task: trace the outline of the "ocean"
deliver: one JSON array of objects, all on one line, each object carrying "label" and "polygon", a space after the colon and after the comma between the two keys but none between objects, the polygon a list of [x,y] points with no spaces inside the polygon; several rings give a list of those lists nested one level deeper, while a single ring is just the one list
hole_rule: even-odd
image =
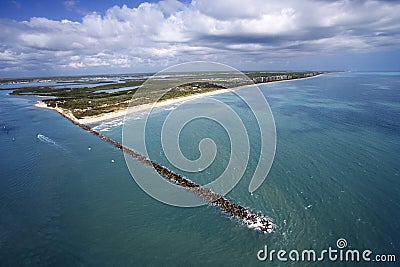
[{"label": "ocean", "polygon": [[[187,208],[169,206],[150,197],[136,184],[127,167],[122,152],[73,124],[52,110],[35,108],[33,104],[40,98],[31,96],[9,96],[7,90],[0,91],[0,266],[265,266],[353,266],[361,263],[340,260],[332,261],[327,258],[322,262],[288,260],[284,262],[277,259],[260,261],[256,254],[267,246],[269,250],[314,250],[318,252],[329,248],[338,249],[337,240],[346,239],[346,249],[371,250],[374,255],[396,255],[400,261],[400,165],[398,159],[400,148],[400,72],[351,72],[328,74],[308,79],[266,84],[259,86],[269,103],[276,123],[277,139],[276,155],[270,172],[261,187],[252,194],[248,193],[248,185],[255,167],[259,133],[254,129],[254,119],[243,104],[229,93],[214,96],[219,100],[230,104],[247,122],[252,147],[247,169],[243,178],[227,197],[235,202],[272,218],[277,227],[272,234],[263,234],[248,228],[214,207],[206,206]],[[180,145],[183,154],[192,159],[199,157],[198,142],[204,138],[211,137],[218,147],[216,160],[206,171],[199,174],[181,172],[202,185],[223,171],[230,151],[227,133],[217,123],[197,121],[182,130]],[[147,137],[149,155],[159,163],[170,167],[161,149],[159,129],[163,120],[174,107],[165,107],[155,113],[149,125],[152,134]],[[97,130],[120,142],[124,122],[119,119],[92,125]],[[397,266],[392,262],[384,266]]]}]

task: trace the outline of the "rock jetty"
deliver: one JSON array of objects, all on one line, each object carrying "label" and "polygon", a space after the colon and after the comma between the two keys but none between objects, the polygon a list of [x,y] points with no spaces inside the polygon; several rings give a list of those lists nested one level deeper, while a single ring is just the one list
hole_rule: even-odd
[{"label": "rock jetty", "polygon": [[237,219],[250,228],[257,230],[263,233],[271,233],[275,226],[270,218],[254,212],[249,209],[235,203],[221,195],[214,192],[207,188],[203,187],[183,176],[174,172],[163,166],[147,158],[131,149],[124,146],[118,142],[106,136],[86,125],[81,123],[73,116],[58,108],[56,111],[76,125],[105,141],[146,165],[153,167],[156,171],[168,180],[173,183],[183,187],[188,190],[201,197],[211,205],[218,207],[224,212]]}]

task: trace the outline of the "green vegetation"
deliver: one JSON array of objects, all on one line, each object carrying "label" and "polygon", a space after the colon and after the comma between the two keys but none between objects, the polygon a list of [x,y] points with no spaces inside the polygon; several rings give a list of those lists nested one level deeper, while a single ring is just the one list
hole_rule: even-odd
[{"label": "green vegetation", "polygon": [[[82,117],[99,115],[105,113],[116,111],[126,108],[130,105],[138,105],[156,102],[158,95],[156,91],[151,94],[142,95],[136,94],[136,90],[131,90],[129,91],[124,91],[112,93],[90,93],[83,96],[79,95],[76,97],[61,98],[45,100],[44,101],[48,106],[55,107],[57,106],[71,111],[76,118],[82,118]],[[200,85],[197,82],[197,88],[193,89],[196,86],[191,84],[183,85],[172,89],[164,94],[159,101],[191,95],[197,93],[206,92],[223,88],[218,86],[206,83]]]},{"label": "green vegetation", "polygon": [[[105,113],[116,111],[126,108],[129,104],[136,105],[151,103],[157,100],[160,92],[156,91],[146,92],[146,96],[142,93],[134,94],[138,91],[135,89],[110,93],[104,92],[97,93],[98,90],[108,90],[131,86],[135,86],[140,85],[138,81],[121,84],[114,84],[98,86],[94,88],[89,87],[79,88],[65,88],[57,89],[50,87],[27,87],[14,90],[11,95],[36,95],[54,97],[51,99],[42,100],[50,107],[59,107],[65,109],[70,110],[76,118],[99,115]],[[190,83],[178,86],[168,91],[165,89],[160,89],[166,91],[158,101],[187,96],[194,94],[207,92],[224,88],[224,87],[205,82],[206,83]]]},{"label": "green vegetation", "polygon": [[160,101],[181,97],[183,97],[195,94],[208,92],[221,89],[226,89],[225,87],[218,85],[212,84],[214,83],[203,82],[201,83],[197,82],[195,83],[189,83],[176,87],[169,91],[164,94],[160,99]]},{"label": "green vegetation", "polygon": [[76,118],[81,118],[87,116],[93,116],[115,111],[125,108],[128,106],[134,92],[135,91],[121,91],[123,92],[107,93],[95,93],[83,95],[79,94],[63,98],[49,99],[42,101],[51,107],[59,107],[65,109],[70,110]]},{"label": "green vegetation", "polygon": [[[89,94],[91,94],[101,90],[112,90],[127,87],[139,86],[143,84],[144,80],[134,80],[132,81],[128,81],[124,83],[120,83],[106,84],[93,87],[68,88],[56,88],[48,86],[25,87],[19,88],[15,90],[10,94],[14,95],[34,95],[47,96],[75,98],[78,97],[83,97]],[[97,94],[103,94],[101,93],[96,93]],[[109,95],[108,93],[105,94]]]},{"label": "green vegetation", "polygon": [[[247,72],[245,73],[251,80],[245,79],[241,76],[233,77],[229,74],[221,74],[209,72],[204,78],[204,82],[192,82],[174,87],[174,84],[179,84],[180,78],[168,79],[158,79],[148,80],[145,86],[154,89],[142,90],[130,89],[113,92],[106,91],[129,87],[141,86],[145,81],[143,76],[139,79],[134,79],[126,80],[122,83],[109,83],[105,84],[101,81],[87,82],[100,84],[94,87],[66,88],[57,88],[50,86],[44,86],[22,87],[14,90],[11,95],[29,95],[46,96],[50,98],[43,101],[50,107],[59,107],[71,111],[76,118],[98,115],[123,109],[131,105],[138,105],[196,94],[208,92],[225,88],[230,88],[243,85],[250,84],[250,80],[256,83],[295,79],[314,76],[322,73],[320,72]],[[69,84],[71,85],[76,83],[85,84],[86,82],[76,81],[70,78],[56,81],[64,85]],[[188,81],[188,77],[184,80]]]}]

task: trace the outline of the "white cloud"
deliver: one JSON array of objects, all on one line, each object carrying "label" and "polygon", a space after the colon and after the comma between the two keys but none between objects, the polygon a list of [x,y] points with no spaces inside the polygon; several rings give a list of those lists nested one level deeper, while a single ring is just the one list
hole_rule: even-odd
[{"label": "white cloud", "polygon": [[[93,13],[85,15],[80,23],[67,20],[56,21],[45,18],[32,18],[28,21],[0,20],[0,73],[5,73],[7,69],[26,71],[37,69],[56,71],[70,68],[85,70],[100,67],[119,70],[134,71],[149,68],[160,68],[166,65],[191,60],[210,60],[226,62],[248,62],[266,59],[270,61],[302,55],[346,51],[360,52],[396,49],[399,42],[400,26],[400,4],[394,1],[337,1],[307,0],[267,1],[257,0],[245,1],[223,0],[214,1],[194,0],[188,5],[175,0],[169,0],[156,3],[143,3],[136,8],[131,8],[125,5],[110,7],[104,15]],[[75,8],[77,1],[64,1],[66,8]]]}]

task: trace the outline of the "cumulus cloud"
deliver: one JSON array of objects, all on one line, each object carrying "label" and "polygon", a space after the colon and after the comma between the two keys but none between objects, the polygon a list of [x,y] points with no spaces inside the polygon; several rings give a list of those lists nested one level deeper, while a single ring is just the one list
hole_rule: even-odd
[{"label": "cumulus cloud", "polygon": [[[224,0],[213,1],[195,0],[187,4],[174,0],[169,0],[156,3],[143,3],[134,9],[125,5],[111,7],[102,15],[94,12],[83,16],[80,22],[65,20],[58,21],[34,17],[27,21],[0,20],[0,71],[4,76],[8,73],[38,70],[51,73],[69,71],[105,70],[110,72],[121,71],[129,72],[160,67],[191,60],[212,60],[226,63],[282,60],[295,57],[319,54],[333,54],[345,51],[354,53],[398,49],[400,26],[400,5],[396,1],[350,0],[339,1],[307,0],[270,1],[256,0],[246,1]],[[65,1],[66,8],[76,8],[76,1]]]}]

